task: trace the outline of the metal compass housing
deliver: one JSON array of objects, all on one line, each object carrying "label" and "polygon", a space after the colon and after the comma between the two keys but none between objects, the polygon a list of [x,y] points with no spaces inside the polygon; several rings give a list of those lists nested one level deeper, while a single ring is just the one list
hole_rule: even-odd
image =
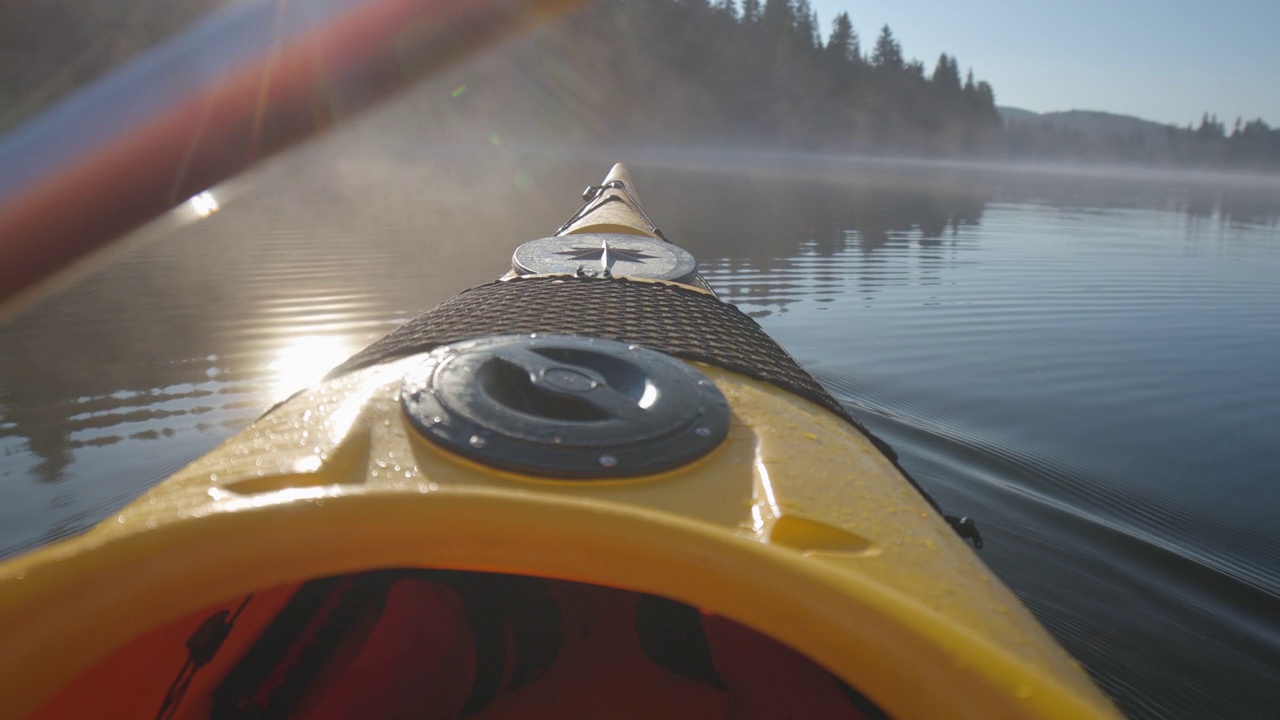
[{"label": "metal compass housing", "polygon": [[537,239],[521,245],[513,254],[512,267],[517,274],[574,274],[604,277],[625,277],[661,280],[689,284],[697,277],[697,264],[692,254],[676,245],[653,238],[635,235],[585,233]]}]

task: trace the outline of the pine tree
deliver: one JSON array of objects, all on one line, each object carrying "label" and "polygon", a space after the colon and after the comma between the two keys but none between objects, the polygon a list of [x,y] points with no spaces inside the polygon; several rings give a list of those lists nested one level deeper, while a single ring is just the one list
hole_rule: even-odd
[{"label": "pine tree", "polygon": [[901,47],[894,38],[890,28],[886,23],[877,39],[871,60],[873,66],[891,71],[897,71],[902,69],[904,65]]},{"label": "pine tree", "polygon": [[1212,115],[1205,113],[1202,118],[1201,124],[1196,131],[1197,137],[1203,141],[1212,141],[1222,139],[1225,135],[1225,126],[1218,119],[1216,114]]},{"label": "pine tree", "polygon": [[976,88],[976,106],[989,118],[994,117],[998,119],[999,115],[995,108],[995,100],[994,91],[991,85],[985,81],[978,81]]},{"label": "pine tree", "polygon": [[845,60],[854,60],[860,58],[859,40],[847,13],[839,13],[833,22],[833,28],[827,43],[826,50],[835,57]]},{"label": "pine tree", "polygon": [[954,97],[959,95],[961,91],[961,84],[957,61],[943,52],[940,56],[931,78],[931,84],[945,97]]},{"label": "pine tree", "polygon": [[808,0],[797,0],[793,10],[795,29],[803,47],[810,48],[820,47],[820,43],[817,39],[817,23],[816,16]]},{"label": "pine tree", "polygon": [[768,37],[777,38],[794,25],[790,0],[765,0],[765,4],[760,16],[760,23]]}]

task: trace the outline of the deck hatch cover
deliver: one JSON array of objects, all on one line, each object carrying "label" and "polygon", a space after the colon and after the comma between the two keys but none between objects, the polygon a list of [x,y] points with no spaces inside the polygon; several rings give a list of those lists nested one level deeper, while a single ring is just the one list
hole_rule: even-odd
[{"label": "deck hatch cover", "polygon": [[729,405],[716,386],[695,368],[664,354],[636,345],[601,339],[570,336],[508,335],[469,341],[436,349],[403,381],[401,403],[417,430],[434,443],[481,463],[522,474],[579,479],[631,477],[670,470],[697,459],[717,446],[728,433]]}]

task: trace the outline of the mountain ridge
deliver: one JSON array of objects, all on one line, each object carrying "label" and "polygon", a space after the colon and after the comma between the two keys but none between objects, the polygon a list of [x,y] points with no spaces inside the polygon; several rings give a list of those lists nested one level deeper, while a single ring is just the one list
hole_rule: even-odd
[{"label": "mountain ridge", "polygon": [[1136,134],[1151,143],[1166,140],[1170,131],[1179,129],[1176,125],[1161,123],[1133,116],[1103,111],[1077,109],[1040,113],[1010,106],[996,106],[997,110],[1006,128],[1012,123],[1030,123],[1047,124],[1055,129],[1072,132],[1078,132],[1088,137],[1100,138],[1113,135],[1128,136]]}]

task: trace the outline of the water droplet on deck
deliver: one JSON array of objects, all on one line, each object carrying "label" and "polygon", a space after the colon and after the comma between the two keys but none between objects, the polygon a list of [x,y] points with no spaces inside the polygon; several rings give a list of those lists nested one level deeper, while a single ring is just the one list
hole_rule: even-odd
[{"label": "water droplet on deck", "polygon": [[618,463],[617,458],[612,455],[606,454],[600,456],[598,460],[601,466],[608,468],[615,467]]}]

